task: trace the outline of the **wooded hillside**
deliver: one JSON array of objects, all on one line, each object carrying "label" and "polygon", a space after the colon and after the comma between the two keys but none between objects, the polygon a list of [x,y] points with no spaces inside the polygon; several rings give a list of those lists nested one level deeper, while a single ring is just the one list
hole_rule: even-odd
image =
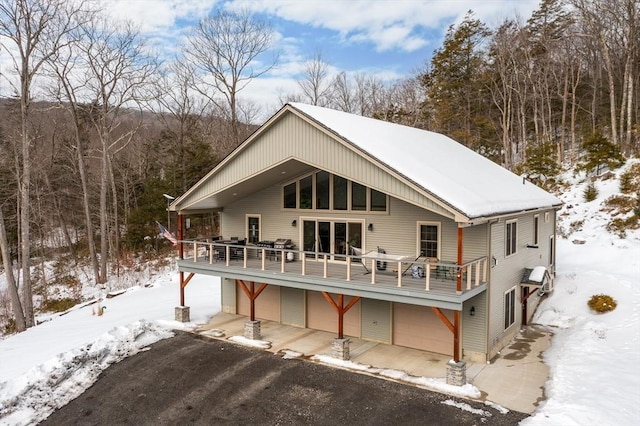
[{"label": "wooded hillside", "polygon": [[[167,200],[163,195],[179,196],[257,128],[256,116],[272,114],[238,98],[239,90],[277,65],[278,56],[273,41],[274,28],[247,13],[231,14],[223,11],[201,20],[199,26],[186,36],[178,58],[161,61],[130,22],[105,22],[94,2],[55,0],[0,0],[0,55],[10,58],[14,68],[2,70],[0,88],[13,95],[0,100],[0,246],[18,331],[34,324],[31,265],[35,256],[51,256],[54,252],[90,262],[96,283],[104,283],[125,254],[159,248],[147,238],[157,234],[156,219],[165,223]],[[307,60],[297,93],[283,94],[280,102],[301,101],[443,133],[498,163],[552,190],[555,176],[562,165],[583,160],[586,168],[594,168],[607,159],[617,163],[638,153],[640,136],[640,7],[636,0],[543,0],[532,16],[507,19],[494,29],[476,19],[471,10],[459,25],[450,26],[441,46],[425,62],[424,69],[393,83],[368,75],[329,74],[329,65],[319,53]],[[259,68],[248,67],[260,55]],[[205,217],[201,226],[215,226]]]}]

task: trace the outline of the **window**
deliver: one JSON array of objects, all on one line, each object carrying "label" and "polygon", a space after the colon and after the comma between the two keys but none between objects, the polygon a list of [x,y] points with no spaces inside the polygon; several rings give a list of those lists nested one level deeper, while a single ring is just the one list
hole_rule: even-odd
[{"label": "window", "polygon": [[514,221],[510,221],[506,223],[506,239],[505,237],[506,245],[506,256],[512,255],[516,253],[517,243],[517,223],[514,219]]},{"label": "window", "polygon": [[313,176],[308,176],[300,180],[299,203],[299,209],[312,209],[312,204],[313,182]]},{"label": "window", "polygon": [[330,194],[329,189],[330,175],[326,171],[321,171],[316,174],[316,209],[328,210],[329,206]]},{"label": "window", "polygon": [[433,224],[419,223],[419,255],[425,257],[434,258],[438,259],[439,257],[438,247],[439,233],[439,224]]},{"label": "window", "polygon": [[386,205],[387,201],[386,194],[373,189],[370,190],[371,198],[371,203],[370,210],[373,211],[384,211],[388,210]]},{"label": "window", "polygon": [[535,215],[533,219],[533,245],[537,246],[539,242],[539,215]]},{"label": "window", "polygon": [[326,211],[341,211],[386,213],[388,209],[388,196],[384,193],[325,171],[319,170],[312,174],[299,178],[294,182],[285,183],[282,187],[282,208],[287,209]]},{"label": "window", "polygon": [[516,286],[504,293],[504,330],[508,329],[515,321],[515,311],[516,305],[515,301],[516,293]]},{"label": "window", "polygon": [[352,202],[351,209],[353,210],[362,211],[366,210],[367,204],[367,198],[366,196],[367,192],[367,188],[363,185],[359,184],[355,182],[352,182]]},{"label": "window", "polygon": [[296,189],[296,182],[286,185],[283,192],[284,202],[283,204],[284,208],[288,208],[295,209],[296,207],[297,192]]},{"label": "window", "polygon": [[333,210],[347,210],[347,192],[348,182],[345,178],[335,175],[333,175]]},{"label": "window", "polygon": [[555,243],[554,236],[552,235],[550,236],[549,245],[549,265],[554,265],[555,261]]},{"label": "window", "polygon": [[246,236],[248,244],[254,244],[260,241],[260,218],[259,214],[254,216],[247,216],[247,232]]}]

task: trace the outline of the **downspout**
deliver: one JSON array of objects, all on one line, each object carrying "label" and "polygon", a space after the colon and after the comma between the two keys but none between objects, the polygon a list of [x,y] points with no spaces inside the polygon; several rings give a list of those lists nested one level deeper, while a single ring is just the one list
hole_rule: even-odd
[{"label": "downspout", "polygon": [[487,237],[488,245],[488,263],[489,261],[488,276],[487,294],[486,303],[486,316],[485,323],[486,349],[487,355],[490,350],[489,343],[490,329],[489,318],[491,318],[491,307],[492,279],[493,259],[492,248],[493,250],[492,241],[492,226],[498,223],[501,220],[498,218],[489,221],[487,230],[488,234],[488,239]]}]

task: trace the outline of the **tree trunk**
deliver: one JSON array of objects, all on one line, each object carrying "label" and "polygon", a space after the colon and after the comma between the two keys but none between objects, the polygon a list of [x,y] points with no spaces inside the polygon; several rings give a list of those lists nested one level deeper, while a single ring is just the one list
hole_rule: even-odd
[{"label": "tree trunk", "polygon": [[15,277],[13,271],[13,267],[10,256],[10,252],[7,238],[2,209],[0,207],[0,252],[2,256],[8,290],[13,310],[16,329],[19,332],[26,330],[26,322],[21,302],[19,296],[18,288],[16,284]]},{"label": "tree trunk", "polygon": [[30,93],[29,82],[24,80],[23,81],[21,104],[22,156],[22,175],[20,181],[20,240],[22,260],[22,288],[23,310],[27,329],[35,325],[35,321],[33,308],[32,291],[30,276],[30,193],[31,179],[31,163],[30,154],[31,142],[28,130],[28,119],[29,99],[24,95]]}]

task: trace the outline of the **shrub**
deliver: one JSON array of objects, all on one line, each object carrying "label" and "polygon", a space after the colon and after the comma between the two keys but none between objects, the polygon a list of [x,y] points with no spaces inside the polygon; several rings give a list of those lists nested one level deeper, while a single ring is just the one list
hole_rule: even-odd
[{"label": "shrub", "polygon": [[640,196],[640,163],[635,163],[626,171],[620,175],[620,191],[625,194]]},{"label": "shrub", "polygon": [[596,187],[593,183],[590,183],[585,189],[583,193],[583,196],[586,202],[594,201],[597,197],[598,195],[598,191]]},{"label": "shrub", "polygon": [[48,300],[42,304],[42,308],[41,306],[42,311],[49,312],[62,312],[67,310],[71,308],[80,302],[80,300],[71,298],[64,298],[60,299],[54,299]]},{"label": "shrub", "polygon": [[603,313],[608,312],[614,310],[617,306],[617,302],[610,296],[602,294],[593,295],[588,302],[588,306],[593,310],[599,313]]}]

